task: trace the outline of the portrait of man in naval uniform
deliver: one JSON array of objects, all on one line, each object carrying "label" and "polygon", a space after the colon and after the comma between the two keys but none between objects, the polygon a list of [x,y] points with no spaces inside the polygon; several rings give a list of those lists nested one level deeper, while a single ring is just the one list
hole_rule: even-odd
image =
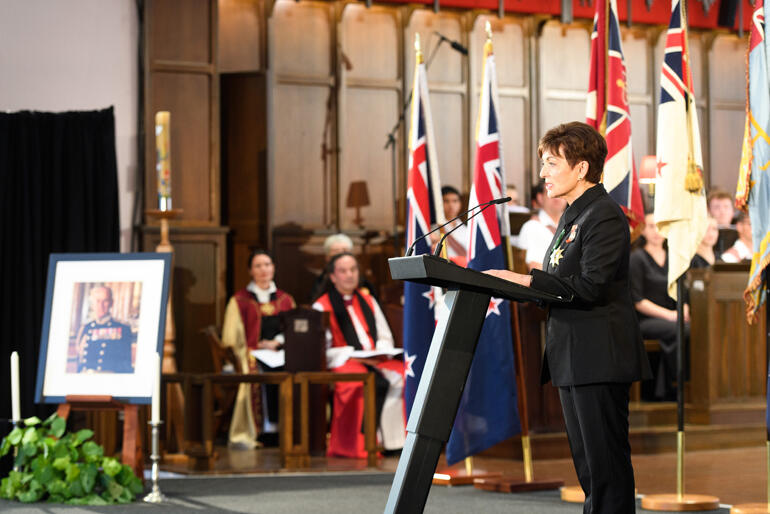
[{"label": "portrait of man in naval uniform", "polygon": [[104,285],[98,285],[90,289],[88,318],[80,327],[76,338],[77,364],[77,373],[134,373],[134,361],[132,348],[135,338],[130,325],[122,322],[115,318],[112,313],[114,302],[113,289]]}]

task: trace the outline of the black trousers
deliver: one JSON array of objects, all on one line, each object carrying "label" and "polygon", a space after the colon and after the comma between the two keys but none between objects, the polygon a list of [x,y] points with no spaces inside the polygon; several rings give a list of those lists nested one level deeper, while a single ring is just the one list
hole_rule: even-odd
[{"label": "black trousers", "polygon": [[[670,321],[657,318],[647,318],[640,320],[640,331],[644,339],[655,339],[659,340],[662,353],[660,364],[656,372],[655,397],[659,400],[676,401],[676,388],[674,384],[677,378],[677,337],[678,325],[676,321]],[[684,358],[683,367],[685,380],[689,379],[689,351],[690,323],[684,323]]]},{"label": "black trousers", "polygon": [[577,386],[559,387],[560,396],[572,457],[581,486],[585,494],[584,514],[626,514],[635,512],[635,488],[629,439],[628,405],[630,383],[604,383]]}]

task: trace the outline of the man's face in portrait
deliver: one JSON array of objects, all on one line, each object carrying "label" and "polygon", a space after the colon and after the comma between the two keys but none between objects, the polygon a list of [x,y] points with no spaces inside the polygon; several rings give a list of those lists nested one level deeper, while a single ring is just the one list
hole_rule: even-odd
[{"label": "man's face in portrait", "polygon": [[105,287],[97,287],[91,291],[91,304],[96,318],[100,319],[110,314],[110,312],[113,302],[111,291]]}]

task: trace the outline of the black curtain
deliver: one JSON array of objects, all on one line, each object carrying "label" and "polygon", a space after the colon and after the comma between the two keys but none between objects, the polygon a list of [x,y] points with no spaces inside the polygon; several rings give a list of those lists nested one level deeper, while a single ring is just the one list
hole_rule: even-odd
[{"label": "black curtain", "polygon": [[[0,347],[0,438],[8,433],[11,414],[10,385],[10,353],[15,350],[20,354],[21,414],[23,418],[34,415],[46,416],[55,410],[53,405],[35,405],[34,398],[49,253],[72,252],[119,252],[119,228],[118,189],[113,108],[99,111],[53,113],[33,112],[0,113],[0,328]],[[0,465],[4,477],[10,464],[7,458]]]}]

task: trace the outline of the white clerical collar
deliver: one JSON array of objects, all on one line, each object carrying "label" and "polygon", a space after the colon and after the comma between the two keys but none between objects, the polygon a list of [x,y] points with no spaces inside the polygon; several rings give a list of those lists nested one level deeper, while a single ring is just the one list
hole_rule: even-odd
[{"label": "white clerical collar", "polygon": [[343,296],[343,300],[347,301],[351,301],[353,299],[353,295],[351,294],[347,294],[349,295],[341,295]]},{"label": "white clerical collar", "polygon": [[269,287],[266,289],[260,288],[253,280],[247,285],[246,289],[256,295],[259,302],[262,303],[266,303],[270,301],[271,294],[277,291],[277,288],[274,282],[275,281],[271,281]]}]

